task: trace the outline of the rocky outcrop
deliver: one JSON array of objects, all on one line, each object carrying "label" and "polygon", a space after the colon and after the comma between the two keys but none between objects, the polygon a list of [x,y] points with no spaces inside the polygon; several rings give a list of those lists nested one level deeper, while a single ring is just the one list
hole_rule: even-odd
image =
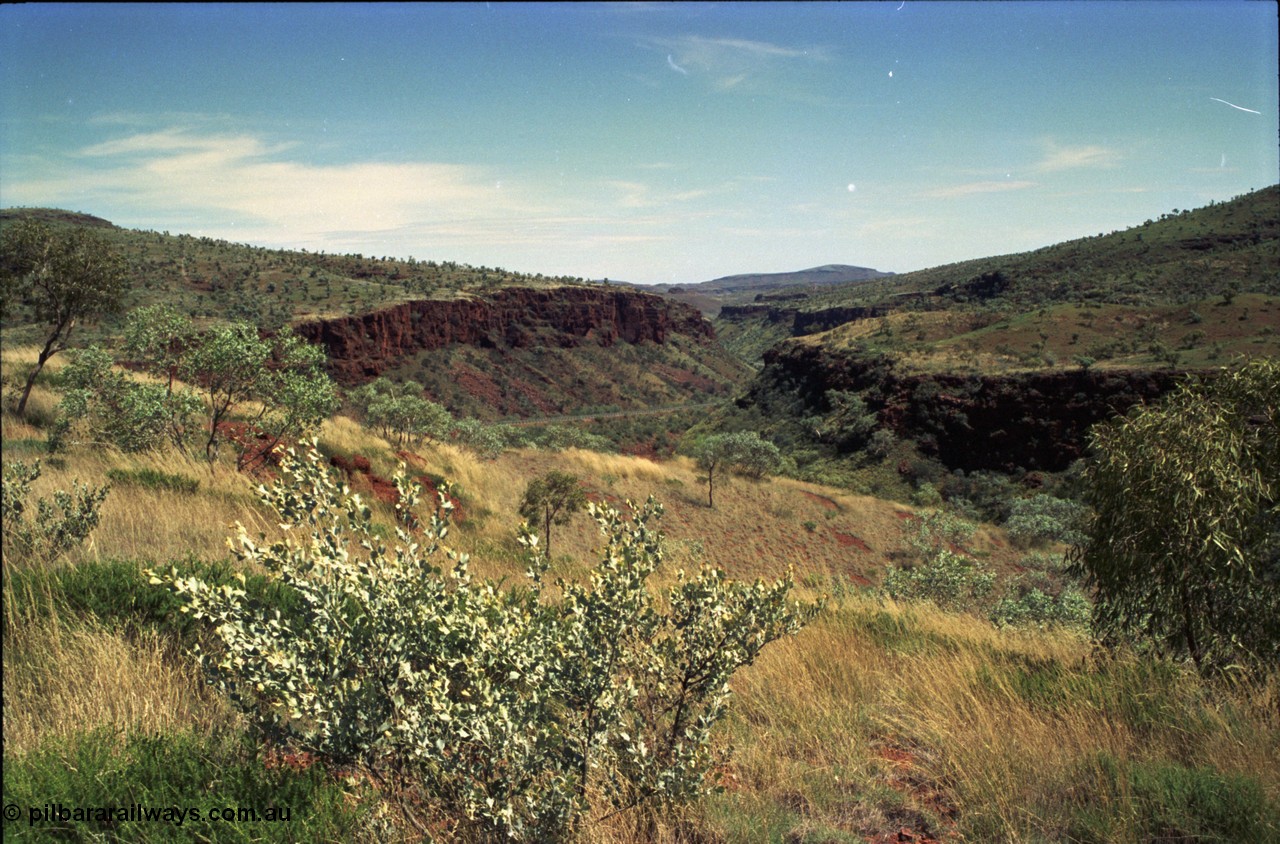
[{"label": "rocky outcrop", "polygon": [[889,308],[878,306],[865,307],[852,306],[848,307],[836,307],[813,311],[800,311],[795,316],[792,329],[793,336],[802,336],[826,331],[843,324],[859,320],[883,317],[889,312]]},{"label": "rocky outcrop", "polygon": [[737,322],[759,317],[769,324],[785,324],[792,336],[803,336],[829,330],[840,325],[857,320],[882,317],[889,312],[888,308],[879,306],[863,307],[856,306],[831,308],[809,311],[766,304],[724,305],[718,315],[720,319]]},{"label": "rocky outcrop", "polygon": [[933,374],[898,374],[889,358],[860,358],[812,347],[789,344],[765,352],[765,366],[752,392],[764,391],[796,394],[815,413],[826,412],[826,391],[834,389],[858,392],[884,428],[918,443],[921,451],[953,469],[1011,472],[1018,469],[1060,471],[1085,454],[1087,430],[1094,424],[1167,393],[1188,374],[1171,370],[1061,370],[995,375]]},{"label": "rocky outcrop", "polygon": [[582,287],[533,288],[508,287],[467,299],[411,301],[376,312],[299,324],[295,329],[305,340],[325,346],[333,376],[344,383],[356,383],[373,378],[398,361],[419,352],[459,344],[489,348],[500,347],[519,348],[547,345],[568,348],[590,343],[606,347],[618,342],[664,344],[672,333],[683,334],[707,343],[714,339],[714,329],[696,308],[655,295],[632,290]]}]

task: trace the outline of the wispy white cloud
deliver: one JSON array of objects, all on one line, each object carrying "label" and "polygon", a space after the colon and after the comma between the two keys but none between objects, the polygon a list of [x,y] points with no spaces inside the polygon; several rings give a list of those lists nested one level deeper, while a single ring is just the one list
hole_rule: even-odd
[{"label": "wispy white cloud", "polygon": [[738,86],[749,78],[779,61],[797,61],[820,62],[829,59],[828,49],[821,47],[791,47],[763,41],[732,38],[711,38],[695,35],[687,35],[679,37],[650,39],[647,44],[666,53],[667,63],[671,69],[686,75],[694,74],[709,77],[718,90],[727,90]]},{"label": "wispy white cloud", "polygon": [[965,183],[926,191],[921,194],[922,198],[931,199],[949,199],[979,194],[994,193],[1023,190],[1036,186],[1037,182],[1024,180],[1010,181],[989,180]]},{"label": "wispy white cloud", "polygon": [[705,38],[698,36],[686,36],[680,40],[686,49],[706,53],[735,53],[759,57],[826,59],[826,52],[821,48],[793,48],[765,42],[741,39],[723,38]]},{"label": "wispy white cloud", "polygon": [[1120,153],[1113,149],[1097,145],[1069,146],[1061,146],[1049,140],[1045,145],[1045,152],[1042,158],[1032,166],[1032,172],[1047,173],[1073,169],[1104,169],[1116,166],[1121,158]]},{"label": "wispy white cloud", "polygon": [[69,204],[85,208],[104,198],[114,208],[145,210],[149,217],[161,214],[234,220],[271,238],[309,240],[330,231],[373,231],[426,221],[467,218],[479,214],[512,217],[537,211],[540,205],[524,192],[501,184],[493,172],[478,167],[432,162],[314,164],[299,159],[293,143],[271,143],[250,134],[205,134],[179,127],[129,135],[82,148],[66,161],[44,167],[39,173],[11,178],[5,187],[7,201]]},{"label": "wispy white cloud", "polygon": [[[533,271],[617,276],[617,246],[659,249],[682,236],[682,226],[715,214],[695,201],[726,186],[670,185],[642,178],[570,185],[539,185],[533,177],[476,166],[427,161],[319,163],[308,161],[308,148],[250,133],[207,133],[179,126],[125,135],[81,148],[69,156],[10,156],[5,159],[10,175],[3,186],[4,204],[66,207],[98,213],[124,225],[162,228],[256,244],[341,252],[431,255]],[[664,180],[675,165],[657,160],[640,169]]]}]

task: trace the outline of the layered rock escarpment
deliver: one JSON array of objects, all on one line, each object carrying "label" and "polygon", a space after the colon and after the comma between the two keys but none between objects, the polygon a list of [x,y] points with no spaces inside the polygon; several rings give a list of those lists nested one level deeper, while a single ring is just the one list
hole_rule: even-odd
[{"label": "layered rock escarpment", "polygon": [[1018,469],[1060,471],[1085,454],[1088,428],[1139,403],[1153,401],[1175,387],[1188,373],[1169,370],[1059,370],[987,375],[898,373],[889,358],[861,358],[810,346],[787,344],[765,352],[765,366],[754,389],[797,394],[810,409],[824,409],[827,390],[857,391],[882,425],[900,437],[914,440],[925,454],[934,456],[951,469],[1009,471]]},{"label": "layered rock escarpment", "polygon": [[770,324],[783,324],[788,326],[791,336],[803,336],[824,331],[852,321],[882,317],[889,313],[889,308],[881,306],[860,306],[838,307],[809,311],[767,304],[752,304],[748,305],[724,305],[718,315],[720,319],[735,322],[759,318]]},{"label": "layered rock escarpment", "polygon": [[539,345],[569,348],[591,343],[607,347],[619,342],[664,344],[674,332],[708,344],[714,337],[714,329],[696,308],[652,294],[632,290],[582,287],[532,288],[509,287],[472,297],[449,300],[417,300],[369,313],[299,324],[295,329],[305,340],[325,346],[333,376],[344,383],[357,383],[373,378],[402,359],[420,352],[460,344],[488,348],[526,348]]}]

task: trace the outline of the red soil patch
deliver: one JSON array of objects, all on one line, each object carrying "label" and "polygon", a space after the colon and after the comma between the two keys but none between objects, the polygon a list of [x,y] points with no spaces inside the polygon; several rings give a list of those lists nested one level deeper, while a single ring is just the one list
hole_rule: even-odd
[{"label": "red soil patch", "polygon": [[839,506],[834,500],[805,490],[801,490],[801,494],[807,498],[816,502],[825,508],[831,510],[838,510]]},{"label": "red soil patch", "polygon": [[466,364],[457,363],[453,366],[451,374],[456,384],[468,394],[479,399],[486,405],[492,407],[506,408],[506,402],[501,389],[494,380],[484,373]]},{"label": "red soil patch", "polygon": [[915,755],[901,747],[889,744],[877,747],[875,751],[879,758],[889,763],[893,771],[889,785],[899,791],[910,795],[942,819],[947,828],[939,839],[929,832],[917,831],[912,826],[900,826],[896,832],[884,832],[866,837],[867,844],[889,844],[899,842],[915,842],[919,844],[942,844],[953,839],[955,817],[958,813],[945,794],[941,793],[915,771],[916,763]]},{"label": "red soil patch", "polygon": [[[223,422],[218,425],[219,436],[234,446],[238,453],[238,467],[242,470],[257,475],[274,476],[273,469],[280,466],[280,456],[273,448],[275,441],[261,432],[258,428],[243,422]],[[292,446],[293,442],[281,441],[279,444],[282,449]]]},{"label": "red soil patch", "polygon": [[[330,458],[330,464],[344,471],[356,491],[367,491],[379,501],[394,506],[399,500],[399,494],[393,482],[374,473],[368,458],[358,455],[349,458],[341,455],[335,455]],[[424,499],[432,505],[436,503],[436,493],[439,488],[437,481],[426,475],[420,475],[415,480],[424,487]],[[465,519],[460,500],[450,495],[449,501],[453,504],[451,519],[454,523],[462,523]],[[397,452],[398,456],[405,458],[407,463],[420,462],[420,458],[413,460],[406,459],[417,456],[407,452]]]},{"label": "red soil patch", "polygon": [[830,531],[841,547],[857,547],[860,551],[869,552],[872,550],[863,540],[853,535],[834,530]]}]

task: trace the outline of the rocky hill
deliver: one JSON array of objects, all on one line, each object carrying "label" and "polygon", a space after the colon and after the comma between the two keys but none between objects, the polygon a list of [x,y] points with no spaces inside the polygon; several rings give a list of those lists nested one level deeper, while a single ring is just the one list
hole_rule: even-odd
[{"label": "rocky hill", "polygon": [[[5,209],[2,221],[31,217],[56,226],[93,226],[127,258],[134,282],[125,299],[125,312],[142,304],[167,303],[204,326],[227,320],[248,321],[269,332],[292,326],[310,340],[325,345],[334,377],[351,386],[381,374],[416,380],[453,412],[483,418],[553,415],[698,403],[734,393],[751,371],[716,344],[713,326],[695,308],[634,288],[437,261],[266,249],[200,237],[120,228],[101,218],[53,209]],[[4,342],[14,345],[35,342],[38,333],[16,311],[4,320]],[[80,342],[111,342],[121,328],[116,317],[79,334]]]},{"label": "rocky hill", "polygon": [[405,357],[458,344],[487,348],[504,347],[515,350],[537,347],[573,348],[591,343],[606,349],[618,342],[664,344],[674,332],[707,346],[714,338],[714,328],[695,309],[652,295],[629,290],[575,287],[539,288],[509,287],[484,295],[445,300],[418,300],[363,314],[300,323],[295,328],[304,338],[325,346],[339,380],[356,382],[379,375]]},{"label": "rocky hill", "polygon": [[1083,454],[1090,425],[1164,393],[1189,374],[1208,376],[1218,368],[1249,357],[1280,354],[1280,187],[1274,187],[1194,211],[1178,211],[1128,230],[1065,243],[1024,254],[983,259],[789,297],[723,308],[715,325],[724,345],[762,368],[737,407],[707,427],[760,429],[796,456],[802,471],[855,483],[858,477],[890,477],[894,466],[917,479],[944,471],[1061,471]]}]

